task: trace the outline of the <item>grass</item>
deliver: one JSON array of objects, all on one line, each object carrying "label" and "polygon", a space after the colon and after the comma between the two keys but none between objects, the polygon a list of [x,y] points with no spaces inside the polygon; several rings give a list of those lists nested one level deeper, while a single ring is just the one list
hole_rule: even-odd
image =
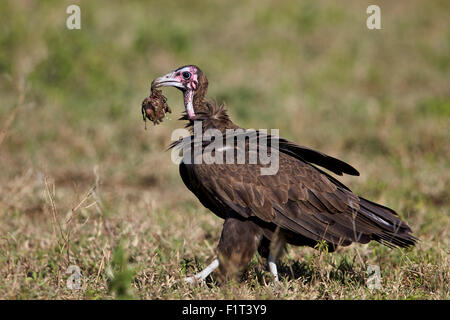
[{"label": "grass", "polygon": [[[382,14],[382,30],[369,31],[365,25],[367,1],[350,1],[344,6],[332,1],[277,2],[273,1],[181,2],[107,2],[81,1],[82,30],[65,29],[67,3],[59,1],[0,1],[0,238],[0,299],[108,299],[112,298],[173,299],[449,299],[450,161],[450,121],[448,1],[379,2]],[[184,125],[176,120],[183,109],[181,96],[174,88],[164,91],[174,112],[162,125],[144,130],[139,105],[148,92],[151,80],[183,64],[198,64],[210,78],[210,96],[227,102],[232,118],[241,126],[255,128],[279,128],[282,136],[343,159],[358,168],[362,176],[342,178],[355,192],[396,209],[421,240],[413,250],[391,250],[376,243],[341,248],[334,254],[306,248],[290,248],[280,264],[282,283],[273,286],[270,275],[260,258],[255,256],[241,281],[218,286],[214,274],[204,285],[190,286],[178,281],[186,275],[191,275],[211,262],[220,234],[222,221],[206,210],[184,186],[166,150],[172,130]],[[68,290],[66,269],[73,264],[81,268],[81,290]],[[382,279],[380,289],[371,290],[366,286],[368,265],[379,265]]]}]

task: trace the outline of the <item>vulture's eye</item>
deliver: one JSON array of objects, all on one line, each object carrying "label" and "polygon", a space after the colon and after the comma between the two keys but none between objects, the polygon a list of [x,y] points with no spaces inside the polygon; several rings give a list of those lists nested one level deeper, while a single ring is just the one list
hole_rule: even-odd
[{"label": "vulture's eye", "polygon": [[183,78],[186,80],[190,79],[191,75],[190,72],[186,72],[186,71],[182,73]]}]

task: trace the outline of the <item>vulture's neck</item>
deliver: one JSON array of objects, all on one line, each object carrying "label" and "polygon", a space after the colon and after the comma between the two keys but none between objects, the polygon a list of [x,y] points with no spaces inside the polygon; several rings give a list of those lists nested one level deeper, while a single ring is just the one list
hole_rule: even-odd
[{"label": "vulture's neck", "polygon": [[189,120],[189,124],[186,126],[193,130],[194,121],[201,121],[202,125],[203,131],[210,129],[217,129],[224,133],[226,129],[236,129],[240,127],[232,122],[227,113],[225,104],[218,105],[216,101],[206,99],[207,86],[205,87],[199,87],[195,94],[193,99],[193,103],[195,115],[195,119],[189,119],[186,113],[181,119]]}]

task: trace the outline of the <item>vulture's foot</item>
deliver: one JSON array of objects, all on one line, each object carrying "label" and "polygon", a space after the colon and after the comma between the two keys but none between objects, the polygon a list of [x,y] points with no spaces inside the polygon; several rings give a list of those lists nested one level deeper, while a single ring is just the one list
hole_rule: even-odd
[{"label": "vulture's foot", "polygon": [[195,275],[190,277],[184,278],[184,281],[188,283],[196,283],[203,280],[210,274],[219,266],[219,261],[217,257],[216,259],[214,259],[212,263],[209,265],[203,270]]}]

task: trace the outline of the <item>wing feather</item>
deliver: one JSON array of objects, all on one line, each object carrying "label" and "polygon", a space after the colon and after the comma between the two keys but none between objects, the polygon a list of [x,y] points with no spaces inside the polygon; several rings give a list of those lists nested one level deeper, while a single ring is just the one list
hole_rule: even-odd
[{"label": "wing feather", "polygon": [[400,225],[403,234],[411,230],[397,218],[392,210],[361,198],[352,193],[346,186],[308,162],[313,162],[337,173],[355,173],[353,168],[338,160],[306,148],[296,146],[292,143],[284,142],[285,152],[279,152],[279,172],[274,175],[260,175],[261,164],[212,164],[180,165],[180,172],[186,185],[201,201],[206,206],[222,218],[232,211],[245,218],[253,217],[316,241],[322,239],[337,245],[347,245],[354,241],[365,243],[373,239],[378,240],[389,241],[395,245],[405,246],[415,242],[411,235],[399,236],[394,235]]}]

